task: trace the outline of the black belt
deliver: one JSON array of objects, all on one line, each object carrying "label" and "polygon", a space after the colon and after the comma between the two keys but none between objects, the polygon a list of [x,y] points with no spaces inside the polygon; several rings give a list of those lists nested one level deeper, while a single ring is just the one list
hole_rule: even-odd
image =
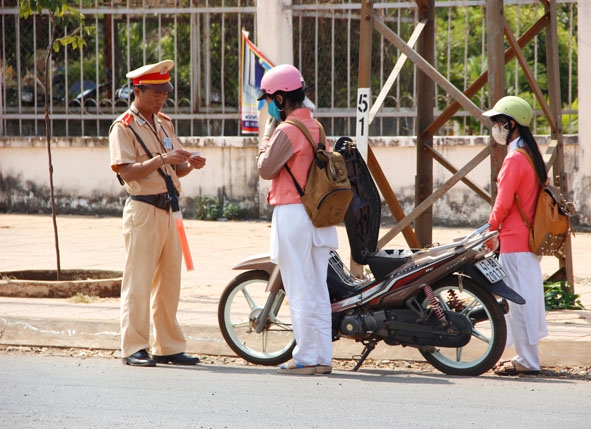
[{"label": "black belt", "polygon": [[168,193],[160,193],[162,194],[148,195],[129,195],[129,198],[132,200],[144,202],[169,212],[170,207],[170,203]]}]

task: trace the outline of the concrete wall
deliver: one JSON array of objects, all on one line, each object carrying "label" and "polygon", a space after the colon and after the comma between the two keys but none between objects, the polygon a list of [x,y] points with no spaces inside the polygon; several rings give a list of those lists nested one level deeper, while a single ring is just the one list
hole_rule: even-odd
[{"label": "concrete wall", "polygon": [[[269,219],[271,211],[264,199],[270,182],[259,179],[256,168],[257,142],[255,138],[181,138],[187,150],[199,150],[207,159],[206,167],[182,179],[183,189],[182,207],[186,217],[194,217],[196,197],[214,197],[234,203],[241,208],[243,217]],[[59,213],[120,215],[126,195],[109,166],[108,140],[92,138],[61,138],[52,144],[54,179]],[[0,144],[0,212],[50,212],[48,159],[44,138],[2,138]],[[407,214],[414,207],[414,193],[416,148],[413,137],[397,138],[370,138],[370,143],[393,189]],[[460,182],[449,191],[434,207],[434,222],[439,225],[472,225],[486,222],[491,207]],[[437,137],[434,143],[441,154],[459,169],[485,147],[489,137]],[[565,158],[571,189],[573,183],[589,181],[589,177],[579,177],[579,148],[576,135],[565,138]],[[489,163],[486,159],[467,176],[480,186],[489,189]],[[441,185],[452,175],[435,162],[434,168],[435,186]],[[580,218],[581,224],[590,225],[591,213],[583,212]],[[537,140],[545,151],[546,138],[541,137]],[[390,214],[384,208],[384,215]]]}]

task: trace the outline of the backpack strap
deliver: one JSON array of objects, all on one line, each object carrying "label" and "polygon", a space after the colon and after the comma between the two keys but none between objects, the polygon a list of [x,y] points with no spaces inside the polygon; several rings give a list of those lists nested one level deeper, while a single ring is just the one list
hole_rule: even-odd
[{"label": "backpack strap", "polygon": [[[307,127],[300,121],[297,119],[293,118],[285,121],[285,122],[295,126],[300,129],[301,132],[305,135],[309,142],[312,146],[314,150],[314,154],[318,149],[318,145],[314,141]],[[322,124],[318,121],[316,121],[320,131],[320,143],[325,146],[326,138],[324,130]]]},{"label": "backpack strap", "polygon": [[[519,196],[515,192],[514,199],[519,210],[523,220],[529,230],[531,231],[533,227],[530,221],[528,220],[526,215],[520,202]],[[526,157],[530,164],[537,178],[538,178],[533,161],[531,156],[527,150],[523,148],[517,148],[516,151],[520,152]],[[539,178],[538,181],[539,183]]]},{"label": "backpack strap", "polygon": [[299,184],[295,178],[295,177],[288,166],[285,163],[285,167],[287,171],[292,178],[292,179],[300,197],[304,196],[304,192]]},{"label": "backpack strap", "polygon": [[516,192],[514,198],[523,220],[529,231],[532,231],[532,226],[530,221],[528,220],[526,215],[520,202],[520,200],[517,194]]},{"label": "backpack strap", "polygon": [[516,151],[521,153],[526,157],[535,173],[536,173],[536,178],[537,176],[536,170],[534,165],[533,160],[527,149],[523,148],[517,148]]},{"label": "backpack strap", "polygon": [[[318,145],[314,141],[307,127],[300,121],[294,118],[285,121],[285,122],[295,126],[305,135],[308,141],[311,145],[313,149],[315,158],[318,149]],[[289,167],[286,162],[284,166],[291,177],[298,192],[301,197],[305,194],[303,190],[295,178]],[[319,127],[320,131],[320,138],[322,146],[325,146],[326,136],[323,128],[320,122],[316,121]]]}]

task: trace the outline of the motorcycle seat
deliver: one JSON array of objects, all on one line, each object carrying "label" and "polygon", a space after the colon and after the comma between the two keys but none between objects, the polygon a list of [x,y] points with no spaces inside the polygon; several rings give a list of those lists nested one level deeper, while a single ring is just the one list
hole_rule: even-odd
[{"label": "motorcycle seat", "polygon": [[381,215],[381,201],[379,193],[367,166],[352,140],[348,137],[340,137],[333,148],[343,156],[347,170],[348,177],[353,191],[353,197],[344,219],[351,252],[352,259],[359,264],[367,264],[367,257],[376,253]]},{"label": "motorcycle seat", "polygon": [[382,250],[366,258],[368,264],[373,274],[375,279],[381,279],[398,269],[411,259],[411,258],[407,251],[411,253],[409,249],[394,249],[392,250]]},{"label": "motorcycle seat", "polygon": [[344,219],[350,247],[352,259],[359,264],[369,266],[375,279],[380,279],[397,269],[409,260],[412,251],[408,249],[382,250],[377,249],[379,231],[381,219],[381,199],[378,190],[366,164],[350,137],[341,137],[335,144],[334,150],[339,152],[343,156],[347,169],[348,176],[353,192],[353,198]]}]

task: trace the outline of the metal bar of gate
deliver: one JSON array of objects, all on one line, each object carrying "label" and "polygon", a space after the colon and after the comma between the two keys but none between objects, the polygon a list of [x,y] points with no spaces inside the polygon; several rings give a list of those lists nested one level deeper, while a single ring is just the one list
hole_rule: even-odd
[{"label": "metal bar of gate", "polygon": [[406,54],[409,59],[435,82],[449,93],[467,110],[477,119],[484,124],[488,124],[488,118],[484,117],[478,107],[458,89],[454,85],[449,82],[430,64],[419,55],[410,47],[396,34],[379,19],[374,17],[374,27],[389,40],[399,49]]},{"label": "metal bar of gate", "polygon": [[[407,58],[406,54],[401,54],[398,58],[397,62],[377,97],[375,102],[372,106],[369,113],[369,125],[373,122],[374,118],[381,108],[385,99],[398,76]],[[408,46],[414,47],[424,28],[427,21],[422,20],[416,26],[408,42]]]}]

